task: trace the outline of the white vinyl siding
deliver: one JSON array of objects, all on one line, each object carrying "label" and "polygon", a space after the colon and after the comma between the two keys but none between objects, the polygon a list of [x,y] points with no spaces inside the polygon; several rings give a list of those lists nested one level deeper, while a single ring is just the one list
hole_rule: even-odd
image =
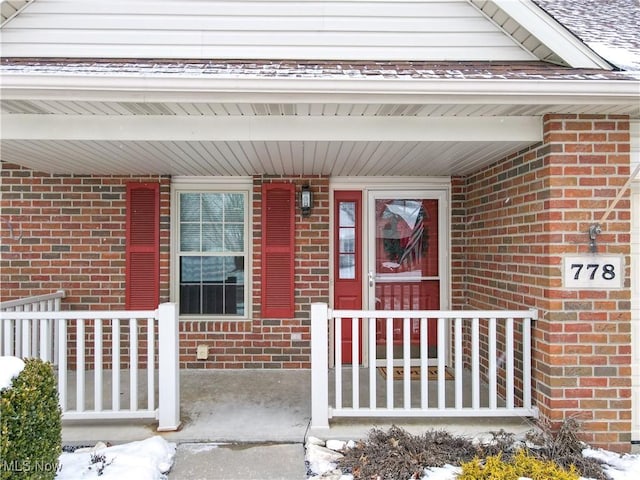
[{"label": "white vinyl siding", "polygon": [[423,60],[427,61],[468,60],[518,61],[536,59],[465,0],[418,1],[366,0],[335,1],[279,0],[196,1],[192,0],[40,0],[32,3],[2,30],[4,57],[57,57],[241,59]]}]

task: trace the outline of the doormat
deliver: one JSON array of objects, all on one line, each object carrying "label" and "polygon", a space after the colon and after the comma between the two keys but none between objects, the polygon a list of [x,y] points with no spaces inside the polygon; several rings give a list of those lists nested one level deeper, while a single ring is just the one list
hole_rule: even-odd
[{"label": "doormat", "polygon": [[[404,377],[404,367],[393,367],[393,376],[394,380],[402,380]],[[419,366],[415,366],[410,368],[410,372],[411,380],[419,381],[421,368]],[[438,368],[439,367],[435,366],[428,367],[428,380],[438,380]],[[387,367],[378,367],[378,371],[385,380],[387,377]],[[454,378],[453,374],[449,369],[445,369],[445,380],[453,380]]]}]

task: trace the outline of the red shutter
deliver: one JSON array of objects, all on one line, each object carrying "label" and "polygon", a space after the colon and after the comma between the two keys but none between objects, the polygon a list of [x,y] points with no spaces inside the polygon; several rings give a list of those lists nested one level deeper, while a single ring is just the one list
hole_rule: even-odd
[{"label": "red shutter", "polygon": [[264,318],[274,317],[292,318],[294,314],[294,240],[295,188],[293,184],[276,183],[263,185],[262,192],[262,314]]},{"label": "red shutter", "polygon": [[127,183],[126,213],[126,246],[125,305],[127,309],[139,310],[156,309],[159,303],[159,183]]}]

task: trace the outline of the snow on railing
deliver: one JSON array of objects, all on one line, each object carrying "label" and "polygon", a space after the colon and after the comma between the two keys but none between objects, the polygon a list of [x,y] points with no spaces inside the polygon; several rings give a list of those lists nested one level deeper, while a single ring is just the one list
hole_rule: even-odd
[{"label": "snow on railing", "polygon": [[[9,324],[5,323],[0,326],[0,355],[9,355],[21,357],[39,357],[46,361],[53,361],[57,359],[57,345],[54,341],[57,337],[56,326],[49,318],[40,320],[26,319]],[[61,301],[65,296],[65,290],[59,290],[53,293],[0,302],[0,312],[50,312],[61,311]]]},{"label": "snow on railing", "polygon": [[[159,420],[158,431],[175,430],[180,426],[179,408],[180,394],[178,360],[178,313],[175,303],[164,303],[156,310],[144,311],[0,311],[0,355],[35,356],[50,361],[51,353],[48,346],[54,343],[49,324],[54,324],[58,383],[61,409],[65,420],[153,418]],[[32,339],[37,331],[40,338],[40,349],[31,349]],[[18,325],[22,325],[19,342],[15,333]],[[156,394],[157,378],[161,379],[160,394]],[[36,322],[40,322],[40,329],[30,328]],[[110,385],[111,395],[103,390]],[[93,389],[87,389],[87,384],[93,384]]]},{"label": "snow on railing", "polygon": [[[532,406],[531,383],[531,321],[537,319],[537,310],[517,311],[393,311],[331,310],[325,303],[311,305],[312,377],[312,428],[321,430],[329,427],[329,419],[333,417],[456,417],[538,416],[538,409]],[[437,339],[436,345],[429,344]]]}]

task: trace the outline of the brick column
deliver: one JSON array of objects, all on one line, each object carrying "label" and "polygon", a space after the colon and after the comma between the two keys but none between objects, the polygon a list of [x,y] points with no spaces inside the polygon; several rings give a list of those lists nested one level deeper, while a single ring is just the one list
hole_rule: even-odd
[{"label": "brick column", "polygon": [[581,254],[590,252],[587,233],[590,225],[598,223],[629,176],[629,121],[627,117],[548,115],[544,120],[544,142],[550,148],[544,159],[549,195],[543,206],[548,216],[543,228],[547,236],[546,257],[548,288],[544,289],[548,307],[538,325],[535,338],[537,391],[537,400],[543,414],[555,422],[575,415],[583,422],[587,443],[622,450],[629,449],[630,436],[631,396],[630,279],[629,275],[630,251],[630,204],[628,191],[602,226],[603,233],[597,239],[599,254],[624,254],[626,266],[624,290],[573,290],[562,288],[561,263],[564,254]]},{"label": "brick column", "polygon": [[464,231],[464,243],[457,234],[452,254],[453,278],[465,278],[464,293],[454,290],[454,305],[470,308],[537,308],[540,314],[533,331],[533,369],[535,402],[544,417],[556,423],[573,416],[582,420],[587,443],[623,451],[629,449],[631,422],[631,362],[629,264],[630,242],[630,208],[628,191],[602,226],[603,232],[598,238],[598,252],[602,254],[623,254],[626,266],[624,290],[571,290],[562,286],[562,258],[568,254],[587,254],[589,250],[588,226],[599,221],[629,176],[629,119],[623,116],[548,115],[543,118],[544,138],[542,142],[464,178],[464,207],[454,213],[452,220],[454,232]]}]

